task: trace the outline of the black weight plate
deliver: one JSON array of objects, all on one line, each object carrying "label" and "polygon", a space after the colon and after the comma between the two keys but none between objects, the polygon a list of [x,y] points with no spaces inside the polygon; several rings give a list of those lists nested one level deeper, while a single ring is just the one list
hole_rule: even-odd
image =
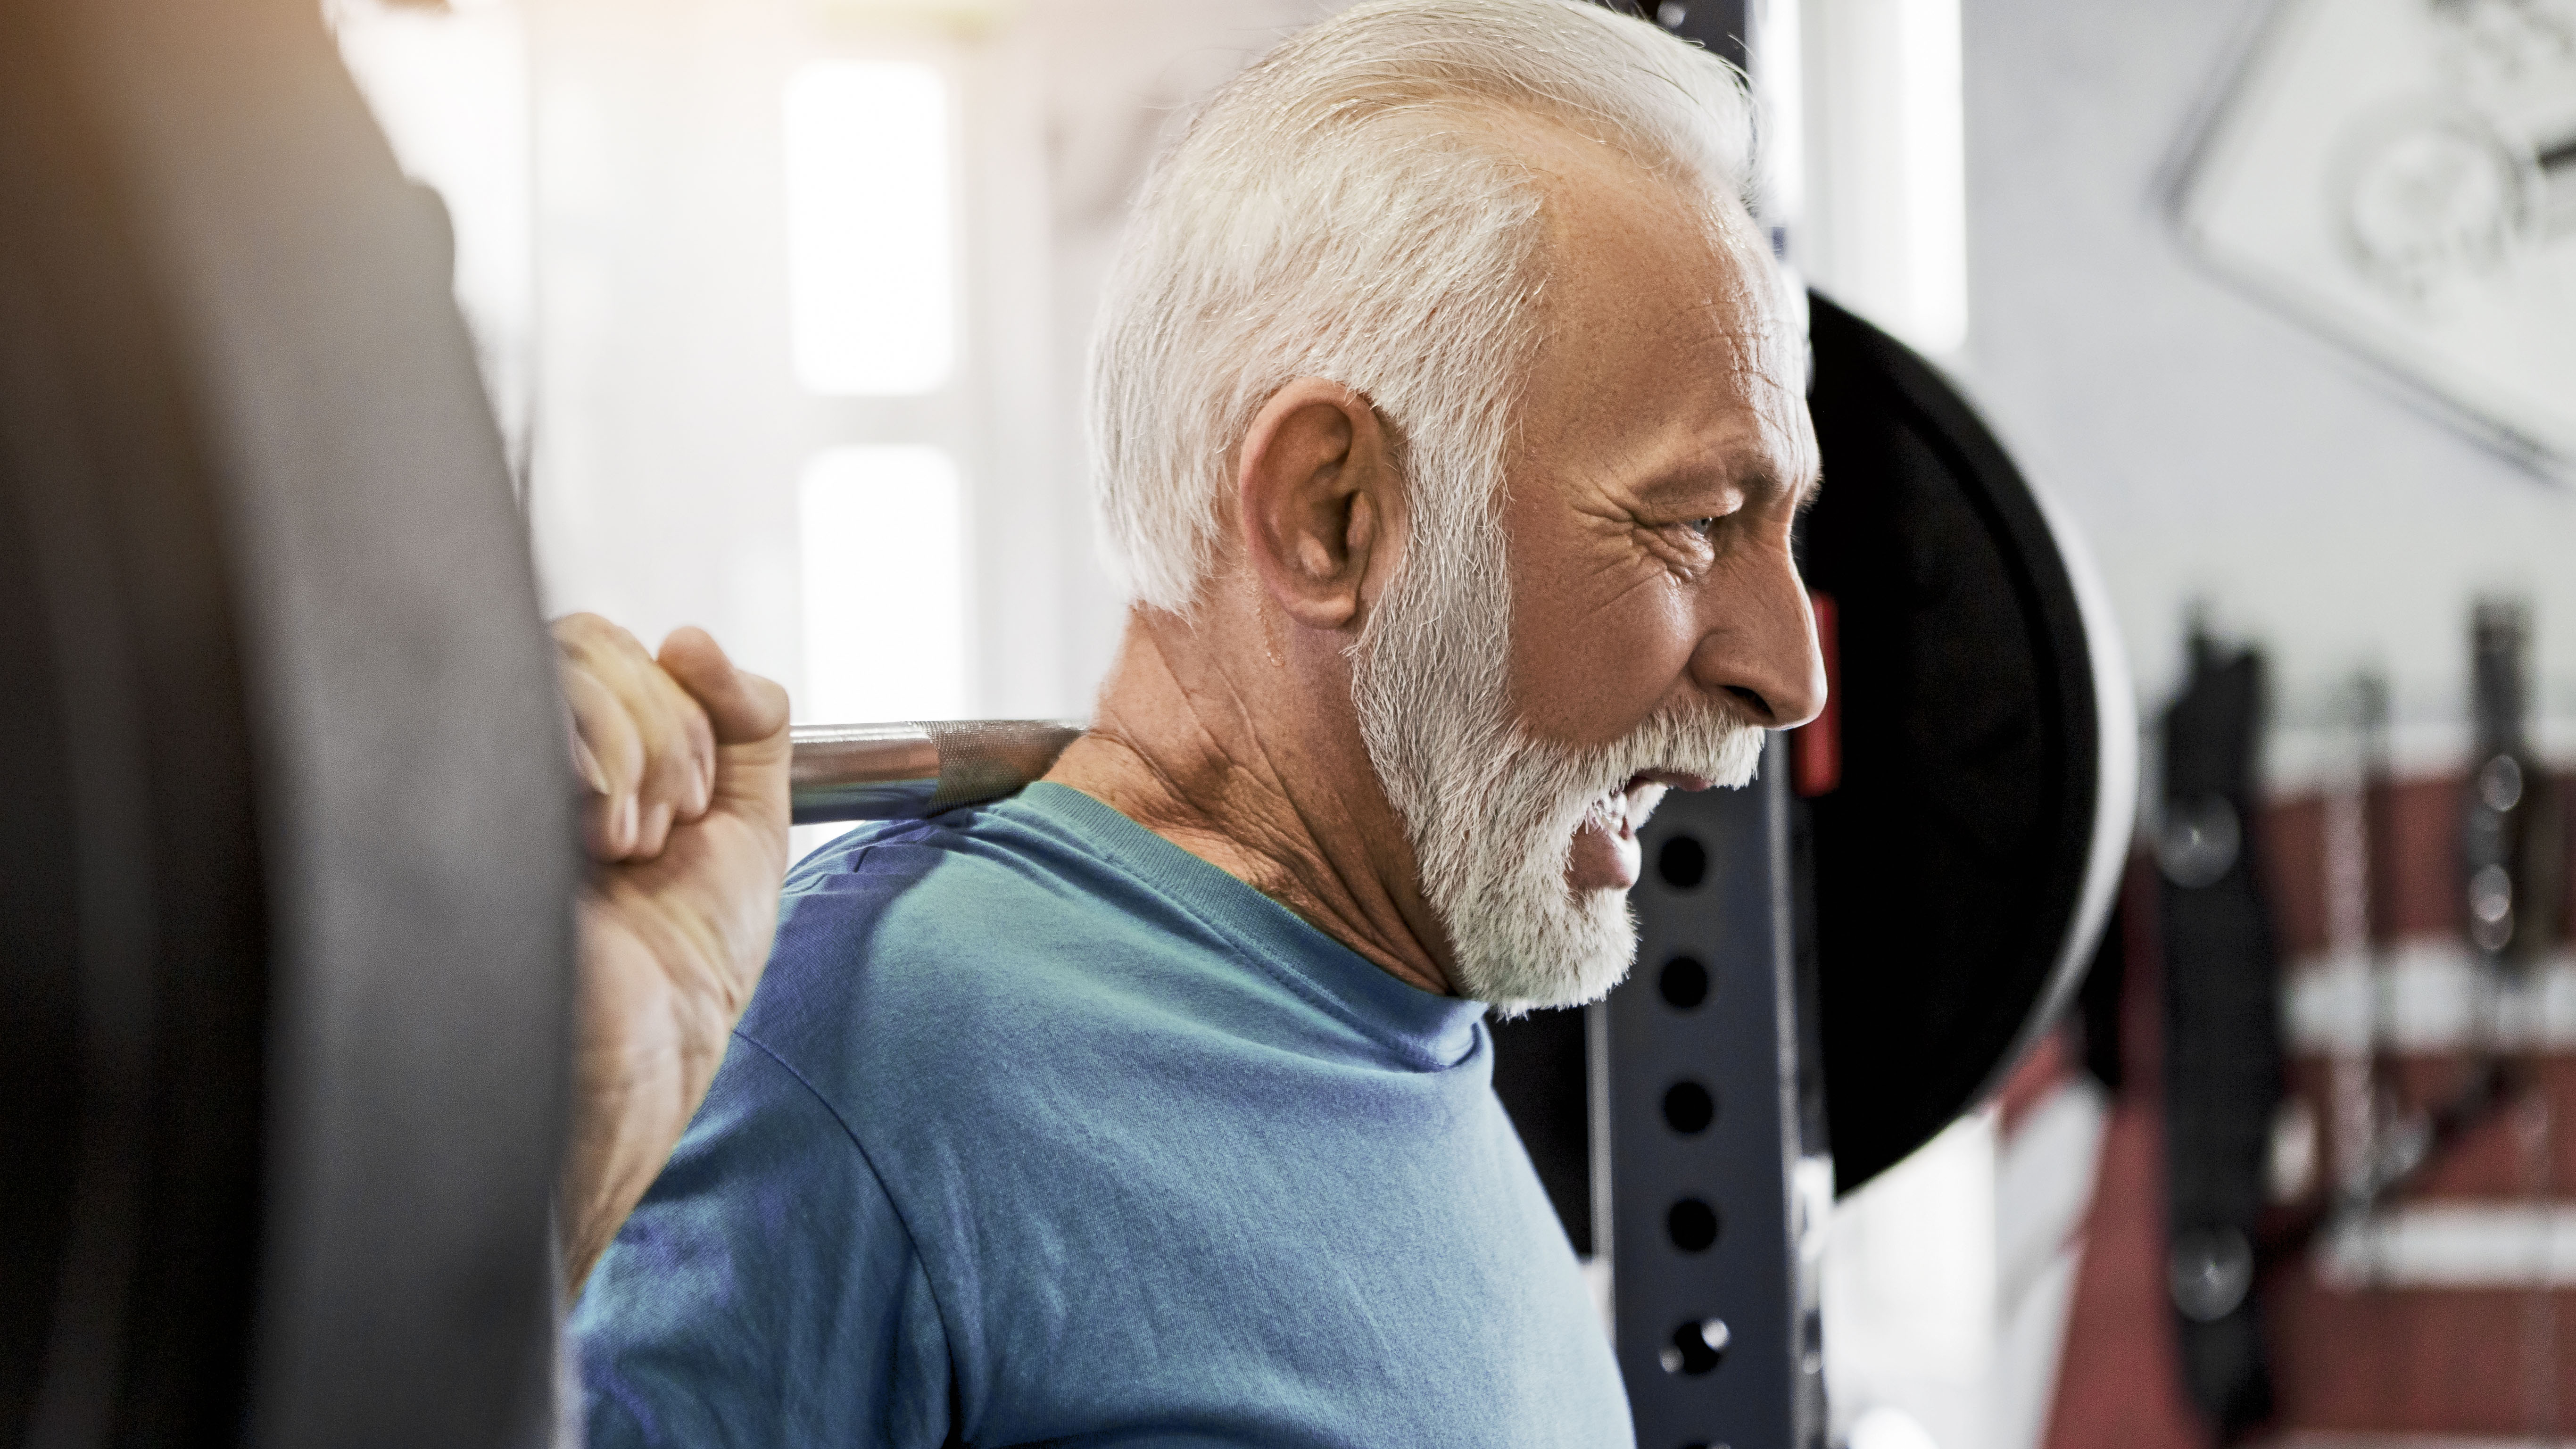
[{"label": "black weight plate", "polygon": [[59,778],[0,809],[0,859],[53,856],[8,884],[10,1076],[70,1130],[13,1125],[3,1282],[40,1288],[0,1335],[0,1434],[66,1444],[450,1445],[542,1442],[549,1434],[548,1198],[557,1161],[577,847],[551,663],[501,453],[449,292],[441,239],[363,108],[309,0],[0,0],[0,543],[16,550],[1,623],[0,733]]},{"label": "black weight plate", "polygon": [[65,848],[78,826],[67,771],[69,746],[46,625],[51,609],[37,585],[36,558],[6,454],[0,452],[0,621],[0,681],[0,848],[0,926],[7,934],[0,958],[0,1037],[13,1045],[0,1059],[0,1154],[0,1241],[13,1246],[0,1256],[0,1303],[16,1307],[0,1316],[0,1444],[26,1443],[73,1221],[82,1101],[77,851]]},{"label": "black weight plate", "polygon": [[0,1036],[14,1045],[0,1059],[0,1159],[12,1168],[0,1177],[0,1241],[14,1246],[0,1257],[0,1303],[18,1307],[0,1315],[0,1443],[23,1444],[40,1380],[72,1218],[81,1107],[78,876],[68,849],[77,823],[66,772],[68,746],[46,628],[46,601],[36,587],[35,560],[7,464],[0,460],[0,620],[21,621],[0,634],[0,783],[0,922],[7,934],[0,961]]},{"label": "black weight plate", "polygon": [[247,708],[222,561],[212,546],[219,509],[183,403],[183,385],[115,179],[121,160],[82,83],[63,13],[13,0],[0,6],[0,514],[0,611],[0,727],[11,755],[0,833],[5,843],[6,1116],[11,1120],[0,1365],[0,1435],[10,1443],[195,1444],[238,1436],[256,1284],[269,945]]},{"label": "black weight plate", "polygon": [[1826,483],[1800,534],[1801,562],[1811,587],[1834,598],[1838,622],[1841,783],[1806,803],[1811,827],[1819,1022],[1829,1128],[1839,1190],[1857,1188],[1931,1138],[1992,1087],[2072,986],[2106,909],[2134,794],[2134,724],[2108,618],[2075,584],[2063,539],[1999,444],[1958,392],[1909,349],[1821,296],[1812,297],[1814,376],[1810,398]]}]

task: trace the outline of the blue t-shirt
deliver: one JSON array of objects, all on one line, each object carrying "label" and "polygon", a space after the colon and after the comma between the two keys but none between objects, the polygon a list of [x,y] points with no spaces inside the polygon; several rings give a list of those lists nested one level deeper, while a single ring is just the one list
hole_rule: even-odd
[{"label": "blue t-shirt", "polygon": [[774,957],[707,1098],[668,1166],[597,1267],[575,1311],[592,1445],[939,1446],[954,1433],[970,1444],[1627,1447],[1633,1442],[1617,1369],[1567,1241],[1490,1084],[1492,1048],[1479,1005],[1409,987],[1241,882],[1078,791],[1042,783],[1011,802],[847,835],[790,875]]}]

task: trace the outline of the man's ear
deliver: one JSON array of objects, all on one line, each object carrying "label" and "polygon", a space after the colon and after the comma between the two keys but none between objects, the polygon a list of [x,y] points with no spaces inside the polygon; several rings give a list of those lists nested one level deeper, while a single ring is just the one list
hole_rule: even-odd
[{"label": "man's ear", "polygon": [[1257,413],[1239,451],[1237,500],[1248,560],[1266,592],[1290,618],[1310,628],[1334,632],[1355,628],[1401,559],[1408,520],[1387,430],[1367,399],[1341,384],[1301,377],[1280,388]]}]

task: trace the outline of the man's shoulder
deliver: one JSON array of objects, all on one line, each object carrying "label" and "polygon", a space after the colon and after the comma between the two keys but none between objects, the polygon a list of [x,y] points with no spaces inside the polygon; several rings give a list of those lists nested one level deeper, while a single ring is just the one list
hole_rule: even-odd
[{"label": "man's shoulder", "polygon": [[1137,902],[1113,869],[1027,811],[978,806],[925,819],[882,823],[855,830],[810,855],[791,872],[782,891],[778,940],[770,970],[793,978],[819,972],[831,982],[869,991],[942,989],[969,975],[987,975],[1005,959],[1024,959],[1037,941],[1134,929]]},{"label": "man's shoulder", "polygon": [[951,1079],[981,1054],[1023,1052],[1034,1030],[1115,1031],[1220,943],[1193,916],[1044,811],[1006,804],[863,828],[810,855],[787,879],[774,955],[740,1032],[797,1070],[835,1074],[835,1064],[874,1063],[870,1073],[936,1064]]},{"label": "man's shoulder", "polygon": [[780,961],[856,946],[920,948],[961,932],[978,912],[986,917],[1044,911],[1050,896],[1062,901],[1065,877],[1083,873],[1077,849],[994,807],[975,807],[922,819],[872,823],[849,832],[806,857],[787,875],[780,900]]}]

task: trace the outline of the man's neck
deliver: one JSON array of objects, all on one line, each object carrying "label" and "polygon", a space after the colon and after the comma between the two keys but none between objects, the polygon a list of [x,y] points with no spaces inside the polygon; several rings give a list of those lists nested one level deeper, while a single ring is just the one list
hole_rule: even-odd
[{"label": "man's neck", "polygon": [[1399,979],[1430,993],[1449,994],[1445,941],[1419,892],[1409,844],[1370,767],[1347,703],[1348,679],[1337,650],[1319,651],[1276,636],[1247,641],[1228,637],[1245,631],[1205,617],[1190,622],[1140,609],[1132,611],[1118,661],[1103,688],[1092,730],[1070,748],[1045,778],[1096,797],[1163,837],[1253,886]]}]

